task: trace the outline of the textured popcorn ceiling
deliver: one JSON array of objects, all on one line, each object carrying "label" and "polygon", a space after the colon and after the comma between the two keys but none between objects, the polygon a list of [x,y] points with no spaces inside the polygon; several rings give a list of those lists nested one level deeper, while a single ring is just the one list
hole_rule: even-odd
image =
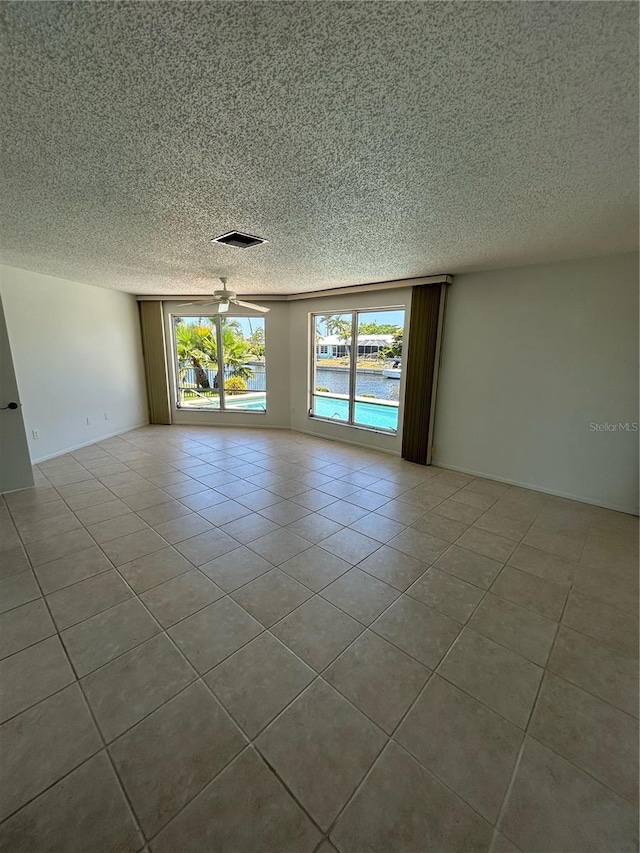
[{"label": "textured popcorn ceiling", "polygon": [[[2,4],[3,65],[0,106],[4,130],[0,208],[3,259],[8,264],[140,294],[208,293],[215,275],[228,275],[230,287],[242,293],[287,293],[421,275],[521,264],[636,249],[637,241],[637,4],[621,2],[507,3],[441,2],[152,2],[120,3],[12,2]],[[247,251],[208,243],[209,239],[233,228],[264,236],[270,243]]]}]

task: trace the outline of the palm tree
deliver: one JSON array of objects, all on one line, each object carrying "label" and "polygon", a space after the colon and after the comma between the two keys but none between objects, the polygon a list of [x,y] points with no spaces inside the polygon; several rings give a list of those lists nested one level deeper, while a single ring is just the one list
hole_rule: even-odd
[{"label": "palm tree", "polygon": [[180,379],[182,380],[188,368],[193,367],[197,386],[203,389],[210,389],[210,384],[205,366],[217,363],[217,349],[214,329],[208,325],[191,325],[178,318],[175,327],[175,336],[180,372]]},{"label": "palm tree", "polygon": [[321,319],[324,323],[327,331],[327,335],[335,335],[340,340],[344,341],[347,357],[350,353],[350,347],[352,332],[352,323],[344,317],[339,315],[323,315]]},{"label": "palm tree", "polygon": [[225,366],[230,368],[231,376],[247,379],[253,376],[253,370],[245,364],[250,354],[250,347],[243,337],[241,326],[238,322],[231,319],[221,319],[222,326],[221,331],[222,335],[223,353]]}]

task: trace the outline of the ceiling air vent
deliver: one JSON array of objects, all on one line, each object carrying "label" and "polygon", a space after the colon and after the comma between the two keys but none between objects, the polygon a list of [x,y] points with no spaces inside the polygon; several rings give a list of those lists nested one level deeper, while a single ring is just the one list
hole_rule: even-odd
[{"label": "ceiling air vent", "polygon": [[211,240],[212,243],[219,243],[244,249],[268,242],[263,238],[237,231],[231,231]]}]

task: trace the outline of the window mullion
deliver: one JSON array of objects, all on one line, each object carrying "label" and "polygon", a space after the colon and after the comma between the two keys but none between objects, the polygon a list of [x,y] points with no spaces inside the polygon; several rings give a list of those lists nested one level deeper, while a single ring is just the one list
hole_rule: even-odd
[{"label": "window mullion", "polygon": [[224,388],[225,384],[224,359],[222,340],[222,324],[220,316],[215,318],[218,368],[218,386],[220,407],[221,411],[225,409],[225,392]]},{"label": "window mullion", "polygon": [[[349,380],[349,406],[348,419],[349,424],[353,425],[355,420],[355,398],[356,378],[357,356],[357,334],[358,312],[353,310],[352,315],[351,333],[350,360],[349,365],[350,369]],[[354,342],[355,344],[355,358],[354,355]]]}]

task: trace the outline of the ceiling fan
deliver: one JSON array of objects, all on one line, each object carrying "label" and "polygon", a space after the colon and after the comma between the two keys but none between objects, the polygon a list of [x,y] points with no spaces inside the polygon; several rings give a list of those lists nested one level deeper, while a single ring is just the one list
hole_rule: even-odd
[{"label": "ceiling fan", "polygon": [[215,290],[211,296],[204,299],[178,305],[177,308],[184,308],[192,306],[213,306],[217,310],[213,313],[222,314],[227,313],[231,305],[263,313],[267,313],[270,309],[256,304],[239,300],[234,292],[227,290],[226,284],[227,278],[219,278],[223,286],[221,290]]}]

